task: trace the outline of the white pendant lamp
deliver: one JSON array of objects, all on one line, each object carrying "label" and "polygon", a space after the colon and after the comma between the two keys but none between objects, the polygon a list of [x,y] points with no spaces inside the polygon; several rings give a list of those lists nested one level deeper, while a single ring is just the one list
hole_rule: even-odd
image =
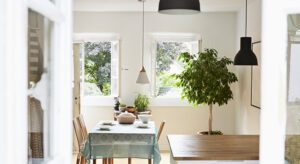
[{"label": "white pendant lamp", "polygon": [[139,73],[136,83],[141,84],[149,84],[150,82],[147,76],[147,75],[146,71],[144,67],[144,34],[145,36],[144,31],[144,16],[145,18],[144,13],[145,13],[144,8],[145,8],[144,5],[145,0],[138,0],[143,3],[143,17],[142,32],[142,68],[140,72]]}]

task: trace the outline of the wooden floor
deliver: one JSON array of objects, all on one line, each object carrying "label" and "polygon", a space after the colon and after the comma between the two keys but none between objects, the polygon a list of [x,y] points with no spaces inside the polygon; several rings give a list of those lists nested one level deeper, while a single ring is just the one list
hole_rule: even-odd
[{"label": "wooden floor", "polygon": [[[159,164],[170,164],[170,153],[168,152],[164,152],[162,153],[161,154],[161,163]],[[146,159],[132,159],[132,164],[148,164],[148,160]],[[114,159],[114,164],[127,164],[127,159]],[[73,155],[73,164],[76,164],[76,155]],[[102,164],[102,160],[97,160],[97,164]],[[90,163],[92,164],[92,162]]]}]

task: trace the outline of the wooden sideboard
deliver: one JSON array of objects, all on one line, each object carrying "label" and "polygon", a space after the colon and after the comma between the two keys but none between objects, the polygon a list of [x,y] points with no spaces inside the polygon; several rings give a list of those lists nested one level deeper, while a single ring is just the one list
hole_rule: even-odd
[{"label": "wooden sideboard", "polygon": [[207,161],[216,160],[214,161],[223,160],[228,160],[232,161],[237,160],[241,161],[252,160],[259,160],[259,136],[255,135],[221,135],[217,136],[199,135],[168,135],[168,139],[171,151],[171,158],[175,161],[203,161],[201,160]]}]

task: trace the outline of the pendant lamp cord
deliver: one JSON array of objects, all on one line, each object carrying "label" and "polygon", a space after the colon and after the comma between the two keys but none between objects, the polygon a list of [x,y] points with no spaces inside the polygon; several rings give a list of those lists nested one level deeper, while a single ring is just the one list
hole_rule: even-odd
[{"label": "pendant lamp cord", "polygon": [[247,36],[247,9],[248,11],[247,6],[247,0],[246,0],[246,4],[245,13],[245,36]]},{"label": "pendant lamp cord", "polygon": [[142,29],[142,67],[144,67],[144,36],[145,38],[144,34],[145,36],[144,31],[144,25],[145,27],[144,22],[145,13],[144,12],[145,8],[144,4],[145,0],[142,0],[143,4],[143,12],[142,17],[143,15]]}]

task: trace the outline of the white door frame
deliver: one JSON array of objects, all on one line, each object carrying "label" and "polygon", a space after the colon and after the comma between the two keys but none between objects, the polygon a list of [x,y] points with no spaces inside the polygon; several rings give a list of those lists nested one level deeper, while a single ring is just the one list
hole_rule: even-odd
[{"label": "white door frame", "polygon": [[0,129],[1,133],[0,138],[2,142],[0,148],[0,155],[1,163],[22,164],[26,164],[28,156],[28,144],[27,95],[27,44],[28,10],[29,8],[39,13],[54,22],[53,33],[53,47],[52,52],[54,67],[53,79],[54,83],[53,92],[54,119],[51,123],[55,132],[50,135],[53,141],[52,148],[53,157],[44,163],[71,163],[72,159],[72,66],[72,0],[58,0],[53,4],[47,0],[0,0],[0,34],[1,38],[0,45],[0,79]]},{"label": "white door frame", "polygon": [[262,102],[260,135],[261,133],[260,144],[260,164],[283,164],[284,162],[286,120],[287,100],[287,63],[288,31],[287,18],[288,14],[300,12],[300,1],[294,0],[262,0],[262,70],[261,78],[262,80],[262,85],[261,89],[262,91],[261,102]]}]

